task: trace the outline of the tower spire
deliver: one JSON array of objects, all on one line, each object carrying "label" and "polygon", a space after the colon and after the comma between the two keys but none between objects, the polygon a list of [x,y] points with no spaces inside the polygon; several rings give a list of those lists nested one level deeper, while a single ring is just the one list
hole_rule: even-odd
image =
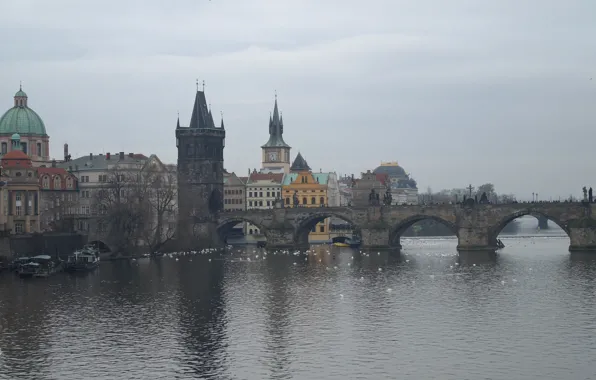
[{"label": "tower spire", "polygon": [[177,128],[180,128],[179,114],[179,110],[178,112],[177,119]]},{"label": "tower spire", "polygon": [[221,129],[225,129],[224,124],[223,115],[223,111],[220,111],[221,117]]}]

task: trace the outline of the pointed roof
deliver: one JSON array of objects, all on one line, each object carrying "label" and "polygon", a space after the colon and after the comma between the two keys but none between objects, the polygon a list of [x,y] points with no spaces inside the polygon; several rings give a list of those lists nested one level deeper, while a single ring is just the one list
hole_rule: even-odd
[{"label": "pointed roof", "polygon": [[180,124],[179,115],[177,119],[177,124],[176,128],[180,128]]},{"label": "pointed roof", "polygon": [[190,123],[188,128],[209,129],[215,128],[215,127],[211,113],[207,105],[205,94],[203,91],[197,91],[194,104]]},{"label": "pointed roof", "polygon": [[307,171],[311,171],[311,169],[308,165],[306,161],[303,157],[300,152],[299,152],[295,158],[290,168],[291,173],[292,172]]},{"label": "pointed roof", "polygon": [[225,129],[224,124],[223,116],[222,115],[221,122],[221,127],[220,125],[221,129]]},{"label": "pointed roof", "polygon": [[291,148],[283,139],[283,122],[280,117],[280,113],[278,108],[277,97],[276,95],[275,100],[273,114],[270,118],[269,123],[269,131],[270,137],[266,144],[263,145],[262,148],[272,147],[276,147]]}]

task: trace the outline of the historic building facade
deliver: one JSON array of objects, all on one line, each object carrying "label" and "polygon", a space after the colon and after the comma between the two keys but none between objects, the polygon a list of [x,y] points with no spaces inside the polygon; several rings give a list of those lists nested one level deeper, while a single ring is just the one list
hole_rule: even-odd
[{"label": "historic building facade", "polygon": [[[319,207],[329,207],[328,191],[329,173],[313,173],[305,159],[299,152],[290,168],[291,173],[284,175],[282,187],[282,192],[284,207],[306,207],[310,208]],[[329,226],[331,221],[328,218],[323,221],[318,223],[314,226],[309,234],[309,242],[325,242],[329,240],[330,236]],[[339,201],[339,192],[337,197]]]},{"label": "historic building facade", "polygon": [[262,167],[261,172],[265,173],[269,172],[278,173],[288,173],[290,169],[290,153],[291,147],[283,140],[283,119],[279,112],[276,95],[273,113],[269,120],[269,140],[261,147],[262,151]]},{"label": "historic building facade", "polygon": [[226,171],[223,176],[224,182],[224,204],[223,208],[225,212],[234,211],[242,211],[246,210],[246,183],[241,180],[235,173],[229,173]]},{"label": "historic building facade", "polygon": [[[42,119],[34,110],[29,107],[28,96],[21,88],[14,96],[14,100],[13,107],[6,111],[0,118],[0,154],[4,155],[14,149],[19,149],[31,159],[33,166],[39,166],[50,161],[49,144],[49,137],[46,131],[45,125]],[[21,147],[13,147],[11,138],[13,134],[19,134]]]},{"label": "historic building facade", "polygon": [[[275,207],[277,202],[281,199],[282,184],[284,176],[284,173],[261,173],[253,171],[248,178],[246,185],[246,196],[247,209],[270,209]],[[255,235],[260,236],[261,232],[257,227],[249,223],[246,223],[245,230],[245,235]]]},{"label": "historic building facade", "polygon": [[405,170],[395,162],[384,162],[372,172],[372,173],[383,175],[387,175],[389,185],[391,189],[392,199],[392,204],[397,205],[402,205],[404,204],[413,205],[418,203],[418,190],[416,181],[407,174]]},{"label": "historic building facade", "polygon": [[223,166],[225,141],[225,130],[223,120],[220,127],[216,127],[212,114],[208,107],[204,91],[197,90],[190,123],[188,127],[182,127],[178,119],[175,132],[178,155],[177,165],[178,175],[178,205],[179,209],[177,233],[177,238],[180,244],[196,245],[200,244],[201,236],[210,237],[216,234],[212,220],[217,213],[223,210],[224,170]]},{"label": "historic building facade", "polygon": [[15,133],[11,137],[11,147],[9,152],[3,155],[0,163],[2,167],[1,171],[2,185],[1,190],[3,194],[0,200],[0,226],[5,234],[19,234],[40,232],[40,186],[37,169],[33,166],[31,158],[21,150],[22,146],[19,135]]},{"label": "historic building facade", "polygon": [[48,231],[61,232],[71,232],[78,229],[83,230],[84,226],[79,224],[78,217],[80,213],[79,202],[78,180],[75,174],[69,172],[65,169],[56,167],[55,161],[51,167],[41,167],[37,168],[40,188],[40,228],[42,232]]},{"label": "historic building facade", "polygon": [[370,205],[370,195],[374,190],[374,193],[379,195],[381,203],[389,185],[388,174],[375,174],[369,170],[365,173],[362,173],[360,179],[353,180],[352,189],[352,201],[351,205],[355,207],[365,207]]}]

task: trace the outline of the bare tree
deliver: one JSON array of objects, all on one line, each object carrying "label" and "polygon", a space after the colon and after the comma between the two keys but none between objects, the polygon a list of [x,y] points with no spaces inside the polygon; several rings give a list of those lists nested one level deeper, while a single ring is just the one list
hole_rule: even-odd
[{"label": "bare tree", "polygon": [[115,250],[119,252],[132,252],[140,247],[154,253],[174,236],[174,224],[170,222],[175,218],[175,201],[177,197],[175,178],[175,174],[156,159],[153,161],[149,160],[140,165],[111,168],[107,173],[105,185],[96,194],[94,202],[99,224],[109,235]]}]

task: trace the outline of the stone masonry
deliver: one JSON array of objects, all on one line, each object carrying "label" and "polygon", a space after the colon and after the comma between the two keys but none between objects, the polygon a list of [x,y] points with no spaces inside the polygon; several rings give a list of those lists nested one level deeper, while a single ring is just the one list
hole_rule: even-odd
[{"label": "stone masonry", "polygon": [[540,215],[549,219],[563,229],[571,239],[570,250],[596,250],[596,223],[592,211],[594,205],[586,203],[516,203],[495,205],[491,204],[453,205],[444,204],[379,207],[293,208],[278,208],[270,210],[253,210],[220,214],[217,218],[217,236],[214,236],[213,246],[221,245],[227,229],[243,220],[259,227],[266,237],[268,247],[275,248],[304,247],[308,245],[308,233],[315,224],[328,217],[335,217],[347,221],[361,234],[363,247],[372,248],[400,247],[399,238],[406,229],[415,223],[424,219],[432,219],[440,222],[449,227],[458,238],[458,251],[495,250],[497,237],[506,224],[519,217],[526,215]]}]

